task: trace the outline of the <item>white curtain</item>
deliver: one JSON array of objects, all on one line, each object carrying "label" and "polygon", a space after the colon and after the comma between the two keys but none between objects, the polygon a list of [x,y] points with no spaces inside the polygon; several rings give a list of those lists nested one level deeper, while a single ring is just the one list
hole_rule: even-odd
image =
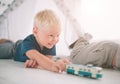
[{"label": "white curtain", "polygon": [[8,14],[18,8],[25,0],[0,0],[0,38],[9,38],[9,25],[8,18]]},{"label": "white curtain", "polygon": [[81,28],[80,23],[79,23],[74,15],[75,10],[75,6],[79,4],[76,3],[80,2],[80,0],[76,0],[72,1],[74,0],[69,0],[69,2],[65,0],[53,0],[59,9],[60,11],[61,9],[61,12],[65,15],[66,19],[66,23],[65,32],[66,30],[65,35],[65,39],[68,44],[69,45],[75,41],[80,37],[82,37],[86,39],[87,40],[89,40],[93,37],[89,34],[84,32],[85,31]]}]

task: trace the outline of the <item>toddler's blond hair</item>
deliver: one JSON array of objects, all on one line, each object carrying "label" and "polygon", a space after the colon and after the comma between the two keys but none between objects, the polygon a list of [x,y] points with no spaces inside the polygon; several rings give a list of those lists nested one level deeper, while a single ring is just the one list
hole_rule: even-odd
[{"label": "toddler's blond hair", "polygon": [[52,10],[47,9],[42,11],[41,11],[37,13],[34,19],[34,27],[42,28],[48,26],[54,26],[52,25],[60,27],[60,21],[57,16],[56,16]]}]

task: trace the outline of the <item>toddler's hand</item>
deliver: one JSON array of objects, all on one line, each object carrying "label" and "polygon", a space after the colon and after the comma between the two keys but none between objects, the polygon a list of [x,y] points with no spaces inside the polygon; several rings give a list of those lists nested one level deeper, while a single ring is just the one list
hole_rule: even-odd
[{"label": "toddler's hand", "polygon": [[27,60],[24,65],[26,68],[35,68],[37,64],[38,63],[34,60]]},{"label": "toddler's hand", "polygon": [[52,69],[52,71],[57,72],[61,72],[65,71],[66,67],[66,64],[69,64],[71,62],[67,59],[61,59],[57,61],[56,61],[53,66]]}]

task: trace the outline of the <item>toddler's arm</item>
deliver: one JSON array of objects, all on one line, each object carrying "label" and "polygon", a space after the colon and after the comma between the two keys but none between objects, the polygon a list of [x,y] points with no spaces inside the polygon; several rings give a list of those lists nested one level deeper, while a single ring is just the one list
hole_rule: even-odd
[{"label": "toddler's arm", "polygon": [[[53,61],[52,60],[37,51],[37,50],[30,50],[26,52],[26,56],[28,56],[30,58],[30,60],[35,60],[37,62],[38,66],[42,67],[43,69],[46,69],[46,70],[53,71],[53,72],[59,72],[64,70],[65,65],[67,62],[65,62],[65,60],[62,59],[62,60],[59,60],[55,62]],[[63,60],[63,61],[62,61]]]},{"label": "toddler's arm", "polygon": [[[24,63],[25,68],[40,68],[42,67],[38,66],[38,63],[34,60],[28,59],[30,60],[26,60],[25,65]],[[52,59],[52,56],[46,56],[50,59]]]}]

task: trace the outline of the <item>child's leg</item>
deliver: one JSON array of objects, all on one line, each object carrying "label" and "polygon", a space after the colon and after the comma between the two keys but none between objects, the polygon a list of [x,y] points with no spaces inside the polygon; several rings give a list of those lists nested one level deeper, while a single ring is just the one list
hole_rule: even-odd
[{"label": "child's leg", "polygon": [[115,43],[110,41],[101,41],[101,42],[89,44],[88,45],[84,45],[84,48],[82,44],[82,48],[80,48],[78,52],[76,53],[78,54],[73,54],[74,56],[73,55],[71,59],[73,63],[80,64],[91,64],[99,66],[108,67],[112,68],[112,64],[113,56],[114,56],[117,49],[118,48],[118,44]]},{"label": "child's leg", "polygon": [[112,66],[115,67],[116,65],[116,56],[117,58],[116,54],[117,52],[116,50],[114,57],[113,55]]},{"label": "child's leg", "polygon": [[1,39],[0,42],[0,59],[8,59],[13,57],[12,51],[14,46],[14,43],[13,42],[9,40],[7,40],[3,39],[5,40]]},{"label": "child's leg", "polygon": [[113,62],[113,66],[115,69],[119,69],[120,71],[120,46],[119,46],[117,51],[114,57]]}]

